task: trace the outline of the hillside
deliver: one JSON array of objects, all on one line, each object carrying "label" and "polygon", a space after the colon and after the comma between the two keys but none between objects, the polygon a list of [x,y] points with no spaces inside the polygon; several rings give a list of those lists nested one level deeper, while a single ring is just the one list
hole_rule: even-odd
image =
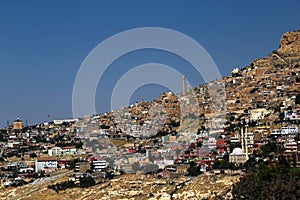
[{"label": "hillside", "polygon": [[113,179],[108,182],[87,188],[81,188],[67,189],[58,193],[53,190],[46,189],[49,183],[45,183],[38,185],[28,185],[21,188],[2,189],[1,192],[0,199],[17,199],[32,200],[47,199],[51,200],[68,199],[84,199],[88,200],[99,199],[111,199],[115,200],[122,199],[136,199],[140,200],[153,199],[169,200],[172,194],[174,199],[178,199],[179,200],[193,197],[199,199],[206,198],[213,199],[215,194],[221,195],[226,195],[232,184],[238,180],[240,176],[222,176],[216,177],[212,174],[208,174],[193,179],[185,177],[178,178],[170,180],[168,179],[157,179],[156,177],[148,175],[124,175]]},{"label": "hillside", "polygon": [[[195,161],[201,163],[206,158],[209,151],[208,144],[204,144],[198,147],[192,147],[191,141],[183,145],[175,145],[174,150],[167,144],[163,146],[161,137],[155,137],[182,132],[182,138],[188,138],[191,132],[196,133],[200,130],[205,130],[218,137],[232,124],[236,125],[242,123],[244,119],[251,121],[251,110],[259,108],[265,109],[267,113],[264,117],[255,121],[254,125],[249,127],[249,131],[260,125],[275,125],[286,109],[293,110],[300,107],[296,100],[300,93],[300,30],[286,33],[281,37],[279,49],[272,52],[265,57],[254,61],[249,65],[241,69],[234,69],[231,76],[189,89],[185,94],[174,94],[170,92],[161,94],[159,98],[150,102],[138,102],[132,106],[94,116],[88,116],[71,125],[85,142],[82,156],[96,152],[116,161],[118,165],[123,166],[125,159],[133,168],[134,163],[151,164],[150,157],[162,161],[174,161],[173,165],[180,164],[175,163],[181,155],[185,160],[189,160],[197,153]],[[0,199],[171,199],[199,199],[203,198],[214,199],[214,195],[218,194],[230,198],[230,187],[240,179],[241,172],[237,175],[228,170],[225,174],[215,173],[207,173],[193,178],[183,175],[183,172],[178,172],[178,176],[165,178],[158,178],[156,173],[151,175],[136,171],[129,172],[128,174],[117,176],[103,183],[87,188],[71,188],[57,192],[46,187],[73,177],[73,171],[62,170],[50,177],[38,179],[24,186],[18,187],[1,188]],[[138,150],[139,146],[151,147],[143,153],[130,150]],[[230,137],[231,133],[238,133],[239,129],[232,129],[225,134]],[[168,155],[162,159],[163,150]],[[216,94],[221,94],[222,98],[216,98]],[[87,140],[88,138],[90,146],[86,146]],[[97,149],[97,144],[103,149]],[[223,85],[225,90],[220,90]],[[197,152],[191,151],[197,148]],[[184,164],[190,165],[190,161]]]},{"label": "hillside", "polygon": [[[197,87],[190,88],[185,95],[181,94],[174,94],[170,92],[162,94],[158,99],[151,102],[138,102],[133,106],[115,111],[114,113],[108,112],[99,116],[99,122],[101,126],[107,126],[113,135],[122,132],[123,135],[132,133],[132,125],[137,125],[136,131],[141,132],[145,132],[142,125],[157,132],[157,130],[174,131],[174,130],[195,132],[204,125],[211,130],[216,129],[223,128],[225,123],[233,116],[235,118],[234,123],[239,123],[242,118],[249,118],[249,109],[262,108],[270,109],[269,122],[279,120],[280,104],[282,108],[290,106],[295,107],[299,107],[295,103],[295,96],[299,94],[300,88],[299,70],[300,54],[300,30],[296,31],[284,33],[281,38],[279,49],[273,51],[265,57],[255,60],[251,64],[240,69],[234,69],[231,76],[223,78],[207,84],[202,84]],[[216,99],[213,95],[214,92],[211,85],[218,85],[218,83],[225,86],[225,95],[226,99]],[[200,116],[205,117],[206,122],[196,121],[194,120]],[[222,111],[215,109],[220,107]],[[216,122],[216,118],[222,119]],[[226,116],[219,116],[225,114],[226,110]]]}]

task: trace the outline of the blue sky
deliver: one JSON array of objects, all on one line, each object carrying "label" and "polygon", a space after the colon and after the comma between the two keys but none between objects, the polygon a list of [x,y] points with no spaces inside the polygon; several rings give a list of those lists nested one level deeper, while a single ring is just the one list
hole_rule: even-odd
[{"label": "blue sky", "polygon": [[[102,41],[115,34],[129,29],[141,27],[163,27],[182,32],[199,42],[208,52],[214,60],[223,75],[229,75],[233,67],[242,67],[248,65],[255,59],[265,56],[278,47],[281,34],[285,32],[300,29],[299,1],[254,1],[248,2],[230,1],[125,1],[114,1],[0,1],[0,89],[1,93],[0,116],[0,127],[5,126],[7,119],[11,122],[18,117],[31,124],[38,123],[54,119],[72,117],[72,90],[77,71],[88,53]],[[160,52],[151,50],[142,52],[137,52],[121,58],[114,63],[115,66],[122,65],[129,67],[135,64],[140,64],[154,61],[173,65],[184,63],[175,56]],[[123,72],[112,66],[107,73],[104,86],[99,84],[96,97],[98,113],[108,111],[108,100],[101,100],[103,95],[109,95],[114,83]],[[146,100],[150,100],[158,96],[164,89],[155,85],[141,87],[131,99],[135,102],[141,95]],[[187,72],[194,86],[202,82],[193,76],[191,72]]]}]

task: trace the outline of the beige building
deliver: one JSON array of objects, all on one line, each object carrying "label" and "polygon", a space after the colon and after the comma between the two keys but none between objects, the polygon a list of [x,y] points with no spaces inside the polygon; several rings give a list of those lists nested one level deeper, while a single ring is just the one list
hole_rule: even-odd
[{"label": "beige building", "polygon": [[18,119],[14,121],[13,125],[13,129],[16,130],[22,130],[23,127],[22,120]]},{"label": "beige building", "polygon": [[261,119],[265,119],[263,118],[270,113],[267,109],[261,108],[257,109],[253,109],[249,111],[250,116],[250,120],[256,121]]}]

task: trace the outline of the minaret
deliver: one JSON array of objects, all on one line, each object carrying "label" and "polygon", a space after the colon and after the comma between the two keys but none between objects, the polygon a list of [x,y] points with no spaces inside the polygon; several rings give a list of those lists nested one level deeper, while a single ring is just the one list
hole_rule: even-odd
[{"label": "minaret", "polygon": [[248,153],[248,138],[247,129],[248,125],[246,123],[245,130],[245,149],[246,153],[245,151],[246,155],[246,160],[250,159],[249,158]]},{"label": "minaret", "polygon": [[183,76],[183,92],[182,90],[184,96],[185,94],[186,96],[186,79],[184,75]]}]

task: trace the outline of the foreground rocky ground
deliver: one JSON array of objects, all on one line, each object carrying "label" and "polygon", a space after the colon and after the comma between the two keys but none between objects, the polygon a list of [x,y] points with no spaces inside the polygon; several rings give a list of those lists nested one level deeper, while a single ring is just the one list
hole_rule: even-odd
[{"label": "foreground rocky ground", "polygon": [[148,199],[159,199],[163,200],[176,199],[215,199],[215,195],[217,194],[228,199],[231,197],[230,192],[232,184],[238,181],[240,177],[239,175],[220,175],[216,176],[212,174],[207,174],[192,178],[183,176],[175,179],[158,179],[153,176],[147,175],[125,175],[117,177],[105,183],[87,188],[73,188],[57,193],[53,190],[47,189],[47,186],[65,180],[71,174],[64,174],[67,176],[58,176],[48,181],[40,181],[36,183],[16,188],[1,189],[1,199],[9,199],[38,200],[43,199],[47,200],[76,199],[88,200],[101,199],[135,199],[139,200]]}]

